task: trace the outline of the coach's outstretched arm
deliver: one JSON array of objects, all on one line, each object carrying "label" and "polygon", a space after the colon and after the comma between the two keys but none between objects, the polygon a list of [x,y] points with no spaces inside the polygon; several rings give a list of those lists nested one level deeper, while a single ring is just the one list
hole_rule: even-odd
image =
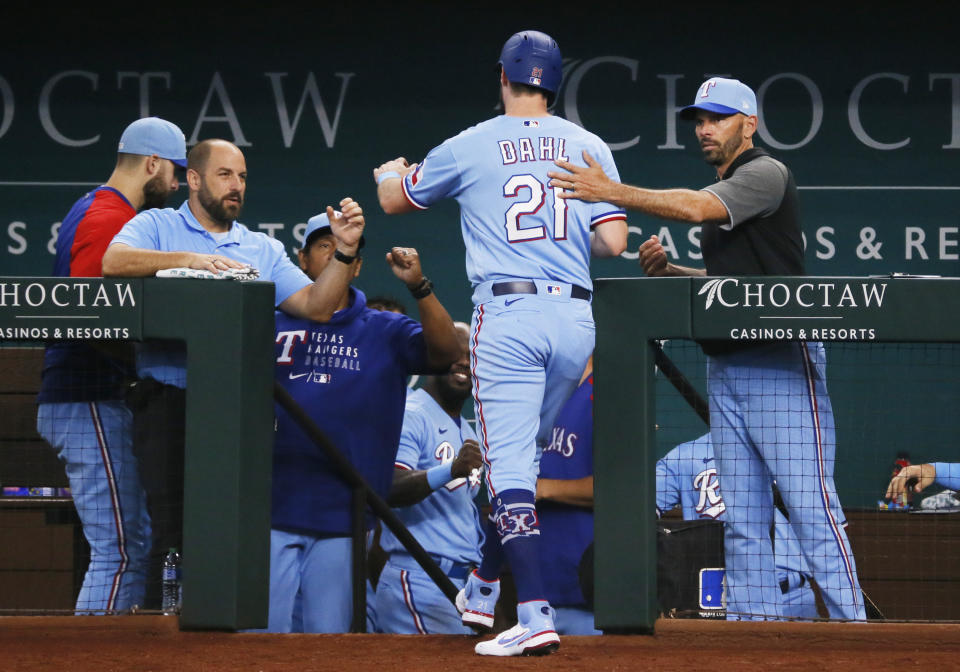
[{"label": "coach's outstretched arm", "polygon": [[413,248],[394,247],[386,255],[386,260],[396,277],[403,281],[417,302],[427,353],[427,365],[432,372],[440,373],[446,371],[450,365],[458,359],[461,347],[459,343],[455,326],[449,314],[433,292],[433,284],[423,275],[417,250]]},{"label": "coach's outstretched arm", "polygon": [[416,169],[417,164],[410,165],[404,157],[398,158],[384,163],[373,171],[374,178],[377,183],[378,198],[381,206],[386,214],[399,214],[416,210],[404,195],[402,183],[404,177]]},{"label": "coach's outstretched arm", "polygon": [[588,166],[582,167],[561,159],[555,160],[555,165],[569,172],[549,171],[548,175],[551,179],[550,186],[562,189],[558,194],[559,198],[581,200],[591,202],[605,202],[660,218],[697,225],[709,222],[722,224],[729,222],[729,214],[720,199],[708,191],[696,191],[688,189],[675,189],[655,190],[632,186],[611,180],[604,172],[600,164],[584,150],[583,157]]}]

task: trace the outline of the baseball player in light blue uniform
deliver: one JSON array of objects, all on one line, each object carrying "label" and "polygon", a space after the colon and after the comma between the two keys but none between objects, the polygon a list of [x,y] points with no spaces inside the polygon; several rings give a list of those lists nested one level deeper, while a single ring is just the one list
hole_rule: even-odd
[{"label": "baseball player in light blue uniform", "polygon": [[[656,497],[658,517],[680,504],[685,520],[710,519],[724,521],[726,509],[717,475],[711,434],[708,433],[692,441],[678,445],[656,463]],[[810,572],[792,527],[780,511],[775,510],[775,537],[774,544],[777,578],[782,594],[782,617],[813,619],[818,617],[815,595],[809,582]]]},{"label": "baseball player in light blue uniform", "polygon": [[[421,388],[408,393],[389,501],[409,530],[453,582],[462,589],[469,573],[480,561],[480,547],[483,537],[478,509],[474,501],[480,488],[482,468],[480,449],[473,429],[461,413],[463,404],[472,389],[469,371],[469,325],[456,323],[463,347],[461,356],[446,375],[428,377]],[[460,613],[392,533],[385,527],[379,543],[389,556],[377,583],[376,608],[380,632],[396,634],[468,634],[473,631],[462,623]]]},{"label": "baseball player in light blue uniform", "polygon": [[[774,516],[771,482],[776,481],[797,536],[832,619],[865,620],[865,610],[853,556],[845,529],[846,523],[833,478],[836,444],[834,418],[826,383],[826,362],[822,342],[700,341],[708,360],[710,425],[727,508],[725,527],[725,556],[729,614],[748,619],[778,619],[781,615],[780,589],[775,580],[774,554],[768,531]],[[672,264],[656,235],[639,246],[639,259],[647,276],[803,276],[805,272],[798,189],[789,168],[752,143],[758,122],[755,92],[738,80],[715,77],[702,83],[691,106],[681,109],[680,117],[692,121],[705,160],[716,168],[717,182],[697,191],[686,189],[654,190],[622,184],[598,162],[586,156],[587,168],[560,160],[557,165],[569,172],[550,171],[551,186],[571,191],[560,196],[592,202],[613,202],[653,216],[702,226],[701,245],[705,270]]]},{"label": "baseball player in light blue uniform", "polygon": [[560,644],[541,580],[538,558],[539,525],[534,500],[539,454],[560,408],[576,386],[594,344],[589,256],[615,256],[625,250],[627,231],[624,210],[604,203],[591,204],[561,199],[546,175],[557,157],[578,157],[585,149],[597,156],[608,174],[617,175],[612,154],[601,138],[547,112],[562,78],[562,58],[555,40],[535,30],[513,34],[501,51],[500,86],[505,113],[466,130],[431,150],[420,165],[409,165],[403,157],[385,163],[374,171],[381,206],[389,214],[421,210],[449,197],[459,202],[467,273],[474,290],[471,347],[474,399],[496,531],[488,535],[480,568],[470,577],[461,599],[465,622],[487,630],[492,627],[503,552],[509,561],[517,585],[519,624],[494,640],[476,645],[477,654],[503,656],[553,652]]}]

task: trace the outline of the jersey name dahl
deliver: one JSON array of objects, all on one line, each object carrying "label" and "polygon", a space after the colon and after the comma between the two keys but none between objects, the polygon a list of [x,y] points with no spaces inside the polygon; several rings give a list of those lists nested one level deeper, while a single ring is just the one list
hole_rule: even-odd
[{"label": "jersey name dahl", "polygon": [[498,145],[502,163],[506,165],[535,161],[569,160],[565,153],[565,147],[566,139],[561,137],[540,137],[536,138],[521,138],[516,141],[510,140],[498,140]]}]

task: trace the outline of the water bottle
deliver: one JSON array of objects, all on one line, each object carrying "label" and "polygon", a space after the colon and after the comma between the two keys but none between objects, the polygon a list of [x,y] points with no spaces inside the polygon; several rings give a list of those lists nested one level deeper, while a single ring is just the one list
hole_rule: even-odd
[{"label": "water bottle", "polygon": [[170,548],[163,561],[161,581],[162,599],[161,609],[165,615],[177,614],[180,610],[180,569],[181,557],[176,548]]}]

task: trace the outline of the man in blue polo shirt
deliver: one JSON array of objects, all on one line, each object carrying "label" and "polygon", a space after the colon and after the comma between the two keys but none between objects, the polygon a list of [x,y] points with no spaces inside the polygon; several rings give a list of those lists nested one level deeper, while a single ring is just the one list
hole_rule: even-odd
[{"label": "man in blue polo shirt", "polygon": [[[250,265],[259,271],[260,279],[276,284],[276,306],[294,317],[322,321],[330,319],[352,277],[352,263],[365,224],[361,207],[350,198],[341,201],[342,217],[330,217],[336,240],[336,258],[314,282],[289,259],[281,243],[236,221],[244,203],[247,172],[244,155],[234,144],[223,140],[206,140],[193,147],[187,157],[188,199],[178,208],[146,210],[129,221],[112,241],[103,258],[104,276],[151,276],[164,269],[186,267],[217,273]],[[137,372],[141,380],[128,400],[134,411],[133,448],[139,462],[153,528],[153,543],[147,577],[146,609],[160,607],[160,566],[168,547],[182,548],[183,454],[186,372],[186,353],[182,343],[146,343],[137,353]]]}]

